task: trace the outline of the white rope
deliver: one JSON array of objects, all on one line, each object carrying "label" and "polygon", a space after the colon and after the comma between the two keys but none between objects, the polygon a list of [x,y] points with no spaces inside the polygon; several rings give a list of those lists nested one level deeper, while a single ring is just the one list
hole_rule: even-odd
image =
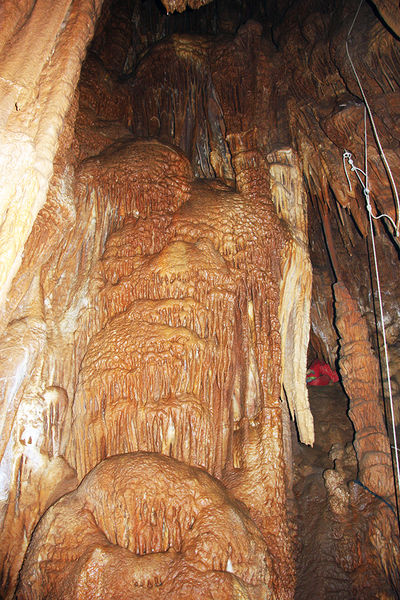
[{"label": "white rope", "polygon": [[[343,153],[343,161],[346,177],[351,191],[351,184],[346,167],[346,160],[350,166],[351,171],[355,173],[362,187],[365,198],[369,221],[374,261],[375,273],[378,297],[384,351],[385,367],[387,378],[390,412],[394,447],[396,451],[394,452],[395,458],[393,466],[397,477],[395,477],[395,486],[397,506],[397,518],[399,518],[400,474],[400,468],[397,438],[395,425],[394,406],[392,391],[386,334],[383,310],[383,305],[380,279],[376,249],[373,223],[372,219],[388,218],[394,228],[395,235],[399,236],[400,214],[400,204],[397,189],[388,163],[385,156],[374,121],[372,113],[348,49],[348,41],[361,7],[364,0],[361,0],[347,36],[346,43],[346,51],[354,74],[361,92],[364,103],[364,170],[355,166],[351,153],[346,150]],[[378,216],[373,216],[370,198],[370,194],[368,178],[368,149],[367,126],[367,112],[370,120],[374,137],[379,149],[381,158],[385,166],[394,196],[397,215],[397,223],[387,214],[382,214]]]},{"label": "white rope", "polygon": [[[346,151],[343,154],[343,162],[347,160],[351,168],[351,171],[355,173],[362,187],[366,202],[369,219],[375,271],[381,324],[384,350],[385,369],[387,377],[389,401],[392,430],[394,444],[393,448],[398,449],[397,435],[395,425],[394,405],[392,391],[390,370],[387,345],[386,332],[383,310],[383,305],[380,279],[373,226],[372,218],[373,216],[370,201],[370,192],[368,188],[368,174],[367,169],[364,171],[355,166],[351,154]],[[396,473],[395,484],[397,478],[397,486],[396,490],[397,504],[400,493],[400,465],[398,451],[396,451],[393,465]],[[351,183],[345,166],[345,172],[351,190]],[[365,155],[367,163],[367,139],[365,142]],[[399,520],[399,509],[397,505],[397,515]],[[363,182],[360,173],[364,175],[365,179]]]},{"label": "white rope", "polygon": [[377,144],[382,162],[383,162],[390,184],[394,198],[397,216],[396,223],[388,214],[382,214],[375,217],[372,213],[372,209],[368,212],[373,219],[387,218],[393,225],[395,237],[399,236],[400,230],[400,202],[396,184],[393,177],[392,172],[381,144],[380,140],[370,106],[366,97],[365,93],[349,52],[348,41],[360,10],[364,0],[361,0],[347,36],[345,44],[347,55],[353,72],[359,87],[370,121],[375,140]]},{"label": "white rope", "polygon": [[[392,430],[394,445],[398,449],[397,436],[395,425],[394,406],[392,391],[390,369],[389,364],[386,333],[383,310],[383,305],[380,279],[373,226],[372,216],[372,210],[370,202],[370,191],[368,187],[368,146],[366,122],[366,109],[364,109],[364,145],[365,167],[364,171],[354,165],[351,153],[347,151],[343,151],[343,161],[345,169],[345,173],[351,191],[351,183],[346,168],[346,160],[351,167],[351,171],[355,173],[362,187],[366,202],[366,206],[369,218],[372,245],[376,280],[383,340],[385,367],[387,377],[389,401]],[[397,503],[397,515],[399,520],[398,499],[400,495],[400,466],[398,452],[395,452],[394,466],[396,474],[395,483],[397,478],[397,488],[395,484]],[[363,180],[361,175],[365,176]]]},{"label": "white rope", "polygon": [[[369,211],[369,219],[373,252],[379,304],[382,329],[385,363],[387,377],[390,411],[394,446],[398,449],[397,437],[395,425],[394,406],[392,392],[391,379],[388,355],[385,326],[384,322],[383,307],[381,293],[381,288],[376,251],[373,227],[373,223],[371,218],[371,214]],[[398,452],[395,452],[395,468],[397,476],[397,492],[396,496],[399,497],[400,493],[400,468]],[[399,510],[397,506],[398,517],[399,519]]]}]

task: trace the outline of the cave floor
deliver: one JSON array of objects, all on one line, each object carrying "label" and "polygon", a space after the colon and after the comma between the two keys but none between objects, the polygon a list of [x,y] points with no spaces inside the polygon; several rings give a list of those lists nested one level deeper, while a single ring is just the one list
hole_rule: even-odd
[{"label": "cave floor", "polygon": [[334,468],[335,457],[345,454],[351,459],[346,462],[346,474],[349,481],[356,478],[356,463],[352,464],[352,450],[353,428],[347,415],[348,401],[340,383],[322,387],[309,387],[309,398],[315,425],[315,445],[311,447],[300,444],[294,426],[292,432],[294,471],[294,493],[297,516],[298,547],[297,552],[297,581],[296,600],[324,600],[339,599],[344,600],[352,598],[350,575],[337,564],[334,555],[335,521],[329,508],[328,497],[323,475],[325,470]]}]

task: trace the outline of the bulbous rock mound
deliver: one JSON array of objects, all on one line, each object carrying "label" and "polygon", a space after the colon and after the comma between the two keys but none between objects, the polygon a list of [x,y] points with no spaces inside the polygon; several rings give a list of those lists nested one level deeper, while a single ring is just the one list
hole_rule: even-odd
[{"label": "bulbous rock mound", "polygon": [[271,563],[262,536],[243,508],[227,491],[221,483],[197,467],[189,466],[169,457],[151,453],[137,452],[108,458],[95,467],[83,480],[76,490],[66,495],[48,509],[40,521],[31,540],[21,571],[15,598],[19,600],[76,600],[103,599],[114,600],[137,599],[155,599],[186,600],[193,598],[228,600],[234,599],[273,600],[270,583]]}]

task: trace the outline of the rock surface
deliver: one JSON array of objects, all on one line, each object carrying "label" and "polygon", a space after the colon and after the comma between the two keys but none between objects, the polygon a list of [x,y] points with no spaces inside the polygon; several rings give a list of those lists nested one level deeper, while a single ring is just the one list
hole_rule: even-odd
[{"label": "rock surface", "polygon": [[[192,565],[182,567],[185,586],[168,590],[185,598],[207,588],[209,595],[258,598],[267,589],[276,599],[283,600],[317,589],[312,584],[315,564],[322,597],[396,598],[398,583],[398,536],[393,511],[390,444],[382,411],[380,375],[375,356],[382,350],[382,323],[376,328],[376,281],[371,273],[371,236],[362,188],[350,167],[344,170],[343,149],[350,151],[358,169],[367,169],[373,213],[386,212],[397,224],[399,216],[393,185],[362,102],[364,92],[395,182],[399,175],[399,68],[398,11],[390,0],[359,4],[358,0],[241,2],[143,2],[135,0],[72,1],[23,0],[3,1],[0,8],[0,289],[0,597],[12,598],[23,557],[37,522],[49,506],[115,453],[153,452],[162,465],[180,459],[188,469],[219,480],[217,486],[228,507],[237,502],[250,520],[243,538],[261,540],[267,557],[266,584],[226,572],[199,575]],[[297,467],[307,483],[307,465],[292,467],[297,448],[289,418],[293,418],[300,441],[311,446],[325,418],[321,411],[310,411],[305,380],[307,359],[322,358],[334,368],[340,343],[344,344],[338,371],[347,392],[356,437],[342,445],[341,424],[334,419],[320,458],[325,470],[302,504],[318,528],[316,545],[296,507]],[[123,598],[118,562],[133,561],[146,582],[181,563],[171,549],[151,557],[101,544],[81,555],[75,576],[81,597],[105,597],[110,586]],[[399,385],[399,239],[389,220],[374,221],[397,422]],[[307,539],[307,562],[295,561],[296,540]],[[318,542],[335,563],[324,578]],[[207,557],[223,548],[222,535],[202,551]],[[157,597],[159,587],[139,588],[135,597]],[[334,299],[332,285],[340,280],[348,293]],[[40,574],[31,561],[30,571],[40,589]],[[102,582],[98,565],[108,565],[107,576]],[[69,569],[66,550],[60,577]],[[46,535],[57,537],[56,520]],[[358,74],[361,90],[349,61],[348,51]]]}]

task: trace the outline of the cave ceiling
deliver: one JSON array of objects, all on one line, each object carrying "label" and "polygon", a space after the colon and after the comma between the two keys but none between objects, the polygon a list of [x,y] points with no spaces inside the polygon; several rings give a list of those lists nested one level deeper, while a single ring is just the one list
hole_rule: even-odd
[{"label": "cave ceiling", "polygon": [[[396,600],[400,586],[398,525],[392,451],[400,421],[399,205],[396,185],[400,178],[400,14],[397,1],[247,0],[0,0],[0,129],[0,598],[24,600],[153,599],[283,600],[317,598]],[[332,375],[325,392],[308,386],[311,362]],[[373,249],[379,265],[384,319],[380,320]],[[392,385],[382,358],[386,350]]]}]

